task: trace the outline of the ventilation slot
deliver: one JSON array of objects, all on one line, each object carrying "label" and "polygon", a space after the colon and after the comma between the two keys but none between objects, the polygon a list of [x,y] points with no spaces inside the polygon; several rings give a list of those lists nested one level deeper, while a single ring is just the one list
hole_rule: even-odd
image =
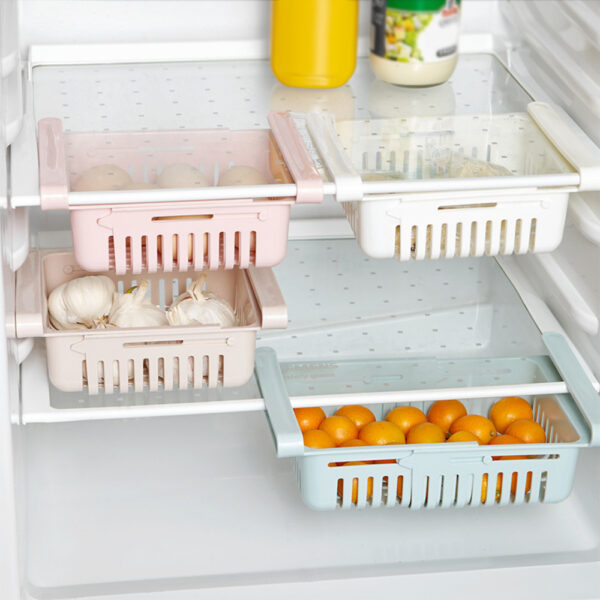
[{"label": "ventilation slot", "polygon": [[491,253],[492,241],[493,243],[492,236],[492,222],[487,220],[485,230],[485,253],[488,257]]},{"label": "ventilation slot", "polygon": [[506,254],[507,229],[507,222],[504,218],[501,223],[500,236],[500,251],[499,249],[500,254]]},{"label": "ventilation slot", "polygon": [[411,231],[411,256],[413,259],[416,258],[417,248],[417,238],[418,230],[417,226],[412,226]]},{"label": "ventilation slot", "polygon": [[256,231],[252,231],[250,234],[250,264],[255,264],[256,262]]},{"label": "ventilation slot", "polygon": [[108,237],[108,249],[109,265],[109,269],[114,271],[115,267],[115,254],[114,235],[113,237],[112,235]]},{"label": "ventilation slot", "polygon": [[472,222],[471,227],[470,253],[471,256],[476,256],[477,254],[477,222]]},{"label": "ventilation slot", "polygon": [[126,270],[131,270],[132,259],[132,240],[131,236],[127,236],[125,239],[125,250],[126,266]]},{"label": "ventilation slot", "polygon": [[141,238],[141,260],[143,269],[148,269],[148,236],[144,234]]},{"label": "ventilation slot", "polygon": [[363,478],[353,477],[355,478],[338,479],[337,489],[338,493],[338,503],[343,506],[348,505],[369,504],[373,496],[373,477]]},{"label": "ventilation slot", "polygon": [[441,229],[441,257],[446,259],[447,255],[447,246],[448,242],[447,238],[448,232],[448,227],[447,223],[443,223]]},{"label": "ventilation slot", "polygon": [[240,259],[239,246],[240,248],[240,232],[236,230],[234,237],[234,263],[235,265],[239,265]]},{"label": "ventilation slot", "polygon": [[456,228],[455,253],[455,256],[462,257],[461,250],[462,243],[463,227],[463,222],[458,222]]},{"label": "ventilation slot", "polygon": [[223,384],[224,380],[224,355],[219,355],[218,360],[218,383],[219,383]]},{"label": "ventilation slot", "polygon": [[536,237],[537,219],[533,218],[531,222],[531,226],[529,240],[529,252],[533,252],[535,251],[536,241]]},{"label": "ventilation slot", "polygon": [[516,253],[520,253],[521,251],[521,245],[522,223],[522,219],[517,219],[516,223],[515,234],[515,241],[514,252]]},{"label": "ventilation slot", "polygon": [[426,230],[426,257],[431,259],[433,251],[433,226],[429,223]]},{"label": "ventilation slot", "polygon": [[225,264],[225,233],[220,231],[219,236],[219,265],[222,266]]},{"label": "ventilation slot", "polygon": [[203,267],[208,265],[209,247],[209,233],[205,233],[201,235],[203,240],[202,245],[202,259],[200,262],[200,266]]}]

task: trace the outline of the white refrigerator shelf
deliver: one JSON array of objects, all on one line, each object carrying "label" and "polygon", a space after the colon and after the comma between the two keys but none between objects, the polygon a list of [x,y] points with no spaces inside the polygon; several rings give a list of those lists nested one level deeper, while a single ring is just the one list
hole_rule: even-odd
[{"label": "white refrigerator shelf", "polygon": [[[461,56],[458,66],[450,81],[433,89],[408,89],[390,85],[376,79],[365,59],[359,59],[355,74],[347,85],[333,90],[290,89],[277,83],[266,60],[130,64],[38,66],[33,68],[28,90],[27,122],[13,157],[13,206],[39,206],[40,191],[35,187],[38,172],[35,125],[42,118],[57,118],[62,120],[66,132],[95,132],[266,128],[268,111],[288,111],[300,116],[302,128],[305,115],[312,112],[324,112],[341,121],[379,119],[416,116],[432,118],[465,115],[505,115],[524,111],[531,98],[494,55],[475,54]],[[560,182],[577,187],[582,181],[583,174],[571,171],[553,172],[538,176],[538,183]],[[371,181],[364,184],[364,191],[374,193],[398,190],[398,181]],[[336,194],[336,185],[347,183],[334,175],[331,179],[322,167],[326,194]],[[114,203],[116,199],[89,198],[83,195],[79,200],[73,195],[72,202]],[[324,166],[305,130],[306,141],[318,166]],[[498,186],[498,182],[487,183],[468,181],[470,187]],[[166,192],[153,194],[156,198],[168,195],[171,202],[178,199],[176,195]],[[585,182],[592,181],[594,173],[593,169],[585,172]],[[566,156],[579,163],[580,153],[575,152]],[[342,200],[348,188],[343,185],[338,194]],[[182,188],[179,199],[186,200],[186,191]],[[515,186],[518,178],[501,186]],[[363,186],[356,186],[354,194],[363,192]],[[418,189],[424,189],[425,182],[421,181]],[[567,134],[562,127],[561,140]]]},{"label": "white refrigerator shelf", "polygon": [[[290,367],[286,377],[296,386],[290,392],[294,406],[349,403],[380,403],[385,395],[393,402],[426,401],[451,397],[476,398],[514,394],[560,394],[569,391],[560,377],[541,377],[536,369],[524,372],[521,365],[527,358],[548,355],[540,330],[505,274],[494,259],[468,259],[439,262],[417,262],[403,267],[393,260],[379,261],[365,258],[352,240],[290,241],[286,259],[274,270],[288,308],[289,321],[287,330],[258,333],[257,345],[274,348],[281,363],[301,364],[319,362],[330,365],[349,360],[357,360],[364,377],[315,378],[316,383],[302,382]],[[141,392],[90,395],[58,391],[48,381],[44,347],[38,343],[22,367],[22,415],[14,417],[24,423],[107,419],[264,410],[264,402],[253,379],[244,387],[229,389]],[[369,369],[396,367],[394,360],[399,368],[412,370],[412,376],[369,381]],[[507,361],[519,364],[518,376],[506,369]]]}]

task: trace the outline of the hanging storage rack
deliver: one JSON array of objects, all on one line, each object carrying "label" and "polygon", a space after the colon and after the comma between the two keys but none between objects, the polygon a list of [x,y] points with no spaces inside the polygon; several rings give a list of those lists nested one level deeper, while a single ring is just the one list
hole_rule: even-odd
[{"label": "hanging storage rack", "polygon": [[341,202],[361,248],[368,255],[375,258],[395,257],[401,260],[547,252],[557,247],[562,238],[569,194],[573,192],[600,189],[600,151],[561,110],[546,103],[532,102],[527,105],[527,112],[335,121],[330,115],[314,113],[307,117],[308,129],[330,176],[335,183],[335,197]]},{"label": "hanging storage rack", "polygon": [[[275,351],[264,347],[257,351],[256,370],[278,456],[292,458],[303,500],[311,508],[321,510],[399,506],[413,509],[556,502],[565,499],[571,491],[578,453],[581,447],[598,444],[598,428],[600,424],[600,407],[597,394],[563,336],[557,333],[544,333],[543,338],[552,361],[534,360],[541,371],[551,379],[556,366],[571,394],[525,396],[533,405],[535,420],[543,426],[548,442],[544,444],[518,444],[502,446],[480,446],[475,443],[434,444],[373,446],[354,448],[313,449],[304,446],[302,434],[295,418]],[[496,397],[485,397],[467,401],[468,412],[486,416]],[[377,419],[383,419],[386,413],[397,405],[394,401],[386,402],[386,393],[382,393],[378,402],[369,404]],[[432,401],[415,400],[408,403],[426,412]],[[327,414],[333,414],[339,405],[327,403]]]},{"label": "hanging storage rack", "polygon": [[[271,130],[252,130],[236,131],[223,129],[111,133],[65,133],[59,119],[43,118],[38,125],[38,139],[41,209],[70,209],[74,252],[79,266],[91,272],[115,270],[116,274],[165,271],[181,271],[255,266],[266,267],[280,263],[286,251],[290,206],[295,202],[321,202],[322,182],[289,114],[271,114]],[[166,166],[183,163],[198,168],[209,185],[192,188],[107,190],[74,192],[78,179],[90,168],[102,165],[115,165],[130,175],[134,185],[156,186],[157,178]],[[233,166],[251,167],[265,183],[216,186],[221,175]]]}]

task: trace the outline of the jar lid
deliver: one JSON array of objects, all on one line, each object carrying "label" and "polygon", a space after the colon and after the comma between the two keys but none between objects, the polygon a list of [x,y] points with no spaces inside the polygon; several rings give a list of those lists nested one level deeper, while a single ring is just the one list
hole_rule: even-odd
[{"label": "jar lid", "polygon": [[449,11],[453,8],[455,4],[460,4],[461,0],[387,0],[387,4],[388,8],[404,11],[417,12],[436,12],[442,10],[445,6]]}]

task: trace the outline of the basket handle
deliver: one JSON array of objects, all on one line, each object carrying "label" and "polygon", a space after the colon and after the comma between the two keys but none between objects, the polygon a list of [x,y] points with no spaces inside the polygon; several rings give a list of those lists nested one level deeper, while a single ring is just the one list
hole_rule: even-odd
[{"label": "basket handle", "polygon": [[600,396],[594,388],[588,376],[563,335],[555,332],[544,332],[542,338],[554,363],[589,427],[590,433],[590,446],[600,446]]},{"label": "basket handle", "polygon": [[303,437],[294,415],[275,351],[269,347],[262,347],[256,349],[255,364],[255,369],[257,381],[264,400],[267,418],[272,434],[278,457],[296,457],[304,454],[304,446]]},{"label": "basket handle", "polygon": [[32,250],[16,274],[15,315],[15,336],[19,338],[40,337],[44,334],[43,317],[43,297],[41,279],[41,260],[39,251]]},{"label": "basket handle", "polygon": [[527,107],[528,113],[544,133],[564,157],[580,173],[580,182],[579,187],[580,191],[600,189],[600,150],[566,113],[558,107],[544,102],[530,102]]},{"label": "basket handle", "polygon": [[44,118],[38,122],[38,144],[40,191],[40,203],[42,210],[68,209],[68,193],[69,189],[66,166],[65,153],[65,147],[61,119],[53,118]]},{"label": "basket handle", "polygon": [[264,329],[286,329],[288,322],[287,307],[284,299],[274,274],[271,268],[257,268],[253,266],[249,266],[247,270],[248,277],[260,310],[261,316],[261,327]]},{"label": "basket handle", "polygon": [[335,128],[333,116],[320,113],[310,113],[307,118],[307,128],[330,174],[334,179],[336,187],[336,200],[341,202],[363,200],[362,178],[355,170],[350,159],[344,149]]},{"label": "basket handle", "polygon": [[321,203],[323,196],[323,182],[292,118],[288,113],[276,112],[269,112],[268,119],[274,137],[289,170],[297,186],[296,203]]}]

